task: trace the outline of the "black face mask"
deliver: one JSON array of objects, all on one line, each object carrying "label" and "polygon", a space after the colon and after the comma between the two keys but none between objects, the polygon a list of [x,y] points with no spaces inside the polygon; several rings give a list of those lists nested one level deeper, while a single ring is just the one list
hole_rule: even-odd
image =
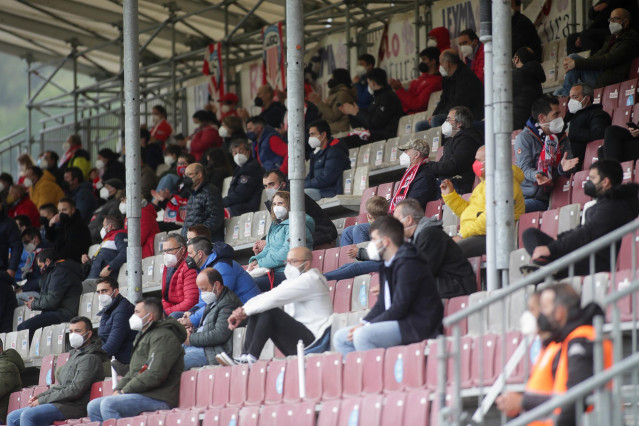
[{"label": "black face mask", "polygon": [[52,267],[52,264],[47,265],[46,263],[45,266],[41,268],[40,267],[41,273],[42,275],[47,274],[45,273],[49,272]]},{"label": "black face mask", "polygon": [[328,80],[327,84],[328,88],[332,89],[333,88],[337,86],[338,84],[334,78],[332,78]]},{"label": "black face mask", "polygon": [[540,313],[537,320],[538,326],[539,331],[544,332],[554,332],[555,330],[554,325],[553,325],[548,317],[541,313]]},{"label": "black face mask", "polygon": [[584,185],[584,191],[585,195],[587,195],[593,198],[597,198],[597,188],[595,184],[592,181],[588,180]]},{"label": "black face mask", "polygon": [[191,269],[195,270],[199,270],[197,263],[193,257],[189,256],[187,258],[186,256],[185,262],[188,268]]},{"label": "black face mask", "polygon": [[66,213],[60,213],[59,216],[61,222],[66,222],[70,219],[70,215]]},{"label": "black face mask", "polygon": [[45,217],[41,216],[39,220],[40,220],[40,224],[43,225],[47,225],[49,223],[49,219],[48,219]]},{"label": "black face mask", "polygon": [[187,177],[185,176],[183,179],[183,183],[186,188],[192,188],[192,187],[194,183],[192,179],[193,178]]},{"label": "black face mask", "polygon": [[262,98],[260,97],[256,97],[254,100],[254,102],[255,106],[260,107],[262,107],[264,104],[264,102]]},{"label": "black face mask", "polygon": [[429,69],[428,64],[424,63],[425,62],[420,62],[419,67],[419,71],[422,73],[427,73]]}]

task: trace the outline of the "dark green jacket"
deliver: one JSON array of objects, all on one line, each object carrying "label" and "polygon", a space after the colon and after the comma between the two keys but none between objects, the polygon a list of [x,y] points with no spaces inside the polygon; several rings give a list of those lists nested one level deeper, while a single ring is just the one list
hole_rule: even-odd
[{"label": "dark green jacket", "polygon": [[59,322],[67,322],[72,318],[77,315],[82,291],[82,285],[83,275],[81,265],[75,261],[67,260],[60,260],[51,265],[50,269],[42,275],[40,282],[40,298],[33,301],[32,306],[33,310],[45,311],[57,314]]},{"label": "dark green jacket", "polygon": [[610,42],[614,36],[611,35],[607,37],[602,48],[588,58],[575,58],[575,68],[591,70],[602,70],[596,81],[596,87],[598,88],[621,82],[627,79],[633,59],[639,55],[639,33],[631,28],[621,33],[613,45],[609,48]]},{"label": "dark green jacket", "polygon": [[5,424],[10,396],[11,393],[21,390],[22,388],[21,374],[25,368],[23,360],[17,351],[13,349],[8,349],[0,353],[0,424]]},{"label": "dark green jacket", "polygon": [[203,316],[202,325],[198,331],[190,336],[190,345],[197,347],[203,347],[209,365],[218,365],[215,356],[223,352],[232,353],[232,338],[233,332],[228,329],[228,319],[233,311],[242,305],[240,299],[230,290],[225,286],[216,304],[210,304],[206,306]]},{"label": "dark green jacket", "polygon": [[184,369],[184,352],[182,344],[186,339],[187,334],[185,328],[172,317],[152,323],[147,330],[139,333],[133,344],[133,352],[127,375],[120,380],[116,389],[126,394],[135,393],[166,402],[170,407],[177,407],[179,400],[179,392],[181,375]]},{"label": "dark green jacket", "polygon": [[104,380],[104,374],[103,363],[108,360],[108,355],[102,350],[100,341],[94,340],[84,348],[71,350],[69,360],[61,369],[56,372],[56,384],[38,396],[39,404],[51,403],[62,412],[66,419],[75,419],[85,417],[87,413],[87,405],[90,399],[91,386],[96,382]]}]

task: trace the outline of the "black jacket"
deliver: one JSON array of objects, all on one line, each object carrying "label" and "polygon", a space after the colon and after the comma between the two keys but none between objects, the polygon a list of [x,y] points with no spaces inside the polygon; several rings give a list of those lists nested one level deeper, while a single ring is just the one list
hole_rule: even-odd
[{"label": "black jacket", "polygon": [[368,110],[360,109],[357,115],[355,116],[355,120],[360,123],[371,132],[370,142],[392,138],[397,135],[397,130],[400,118],[405,114],[400,100],[390,86],[385,86],[380,89],[375,91],[373,95],[373,101]]},{"label": "black jacket", "polygon": [[97,201],[92,191],[92,186],[90,182],[82,182],[79,187],[74,190],[67,193],[67,196],[71,197],[76,202],[76,208],[80,213],[82,217],[87,224],[91,221],[93,214],[97,207]]},{"label": "black jacket", "polygon": [[602,104],[591,104],[574,114],[574,115],[569,112],[566,113],[565,121],[569,123],[568,136],[572,153],[574,158],[580,158],[579,166],[583,165],[586,147],[589,142],[604,138],[605,129],[611,125],[612,121],[610,115],[604,110]]},{"label": "black jacket", "polygon": [[343,193],[342,182],[342,175],[344,170],[350,169],[350,162],[348,148],[339,139],[335,139],[317,153],[313,152],[310,156],[310,170],[304,181],[304,187],[316,189],[320,191],[322,198],[335,196]]},{"label": "black jacket", "polygon": [[456,106],[465,106],[469,108],[473,114],[474,120],[481,120],[484,116],[484,91],[483,84],[470,68],[463,64],[460,64],[455,72],[450,76],[443,78],[443,89],[441,97],[433,115],[444,114],[448,114],[449,110]]},{"label": "black jacket", "polygon": [[428,165],[432,163],[424,163],[419,169],[414,179],[411,183],[405,198],[409,198],[416,199],[425,210],[426,203],[437,199],[439,195],[438,186],[434,170]]},{"label": "black jacket", "polygon": [[203,224],[209,228],[212,234],[212,241],[223,241],[224,237],[223,233],[224,227],[224,211],[222,198],[219,190],[213,185],[209,183],[205,183],[191,194],[187,203],[187,215],[185,219],[182,234],[186,236],[187,229],[192,226],[199,224]]},{"label": "black jacket", "polygon": [[13,331],[13,319],[14,311],[18,306],[14,291],[15,280],[5,271],[0,271],[0,333],[8,333]]},{"label": "black jacket", "polygon": [[237,167],[234,172],[227,195],[223,200],[224,207],[230,210],[232,216],[238,216],[244,213],[256,211],[259,209],[259,205],[262,193],[262,179],[265,172],[263,168],[255,158],[251,157],[242,167]]},{"label": "black jacket", "polygon": [[89,229],[78,210],[64,223],[60,222],[51,227],[45,223],[45,229],[46,237],[52,244],[59,258],[80,262],[82,255],[87,253],[88,249],[91,244],[91,237]]},{"label": "black jacket", "polygon": [[[5,270],[10,269],[14,271],[18,271],[23,247],[20,231],[15,221],[7,216],[4,211],[0,211],[0,270]],[[12,253],[16,253],[16,255],[10,257],[9,255],[10,249]]]},{"label": "black jacket", "polygon": [[442,230],[442,221],[423,216],[417,225],[415,232],[409,241],[416,247],[420,255],[425,258],[435,279],[440,297],[449,298],[472,293],[476,290],[476,282],[474,272],[467,258],[458,245]]},{"label": "black jacket", "polygon": [[101,316],[98,333],[102,343],[102,348],[108,355],[110,359],[113,355],[119,361],[125,364],[130,362],[133,349],[133,343],[138,332],[131,330],[129,324],[129,318],[134,314],[134,305],[120,294],[118,294],[110,305],[97,314]]},{"label": "black jacket", "polygon": [[261,117],[266,121],[266,124],[276,129],[281,127],[283,122],[284,116],[286,112],[286,109],[282,103],[277,102],[273,102],[269,107],[263,110],[259,115]]},{"label": "black jacket", "polygon": [[72,318],[77,315],[81,296],[83,288],[82,283],[83,276],[81,265],[76,262],[68,260],[60,260],[49,266],[49,268],[42,276],[40,286],[41,290],[40,297],[32,302],[32,310],[46,311],[57,315],[59,322],[67,322]]},{"label": "black jacket", "polygon": [[[443,179],[451,179],[459,193],[462,194],[472,192],[472,188],[475,178],[472,168],[477,150],[485,143],[480,132],[473,128],[469,129],[462,129],[444,144],[444,151],[440,161],[429,163],[429,166],[438,178]],[[452,179],[455,176],[461,176],[461,179]]]},{"label": "black jacket", "polygon": [[530,47],[535,53],[538,60],[541,60],[542,49],[541,46],[541,41],[536,28],[529,18],[519,12],[515,12],[511,18],[511,22],[512,28],[517,30],[512,31],[512,55],[514,56],[517,50],[522,47]]},{"label": "black jacket", "polygon": [[531,114],[532,103],[543,95],[541,83],[545,82],[546,78],[544,71],[540,63],[534,59],[525,64],[520,68],[513,68],[512,73],[513,101],[513,129],[523,129],[526,123]]},{"label": "black jacket", "polygon": [[[412,244],[404,243],[398,250],[390,267],[386,267],[382,261],[380,268],[380,293],[376,303],[363,320],[372,323],[388,321],[398,321],[403,345],[409,344],[423,340],[436,337],[442,331],[443,304],[438,292],[428,264],[419,254],[416,248]],[[391,294],[391,305],[389,309],[385,309],[385,284],[386,280]]]},{"label": "black jacket", "polygon": [[[639,184],[624,184],[610,189],[593,205],[585,211],[585,223],[571,230],[558,235],[557,239],[550,243],[548,247],[554,259],[565,255],[624,225],[635,219],[639,213]],[[595,272],[610,271],[610,248],[606,247],[595,254]],[[574,271],[576,275],[589,275],[588,258],[577,263]],[[621,244],[620,240],[615,246],[618,253]]]},{"label": "black jacket", "polygon": [[105,167],[104,172],[101,178],[102,182],[112,179],[119,179],[124,185],[126,178],[126,169],[124,164],[116,159],[110,159],[108,164]]}]

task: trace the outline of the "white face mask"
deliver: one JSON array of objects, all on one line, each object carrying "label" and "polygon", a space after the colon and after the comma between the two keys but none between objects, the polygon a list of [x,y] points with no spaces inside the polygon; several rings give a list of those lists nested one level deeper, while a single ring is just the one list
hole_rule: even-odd
[{"label": "white face mask", "polygon": [[443,77],[447,77],[448,75],[448,73],[441,63],[439,67],[439,72],[442,76]]},{"label": "white face mask", "polygon": [[217,300],[217,295],[213,292],[203,292],[205,291],[201,292],[201,297],[202,299],[207,305],[215,303]]},{"label": "white face mask", "polygon": [[99,304],[100,310],[104,309],[111,305],[112,301],[113,301],[112,296],[112,295],[105,294],[101,294],[98,296],[99,300]]},{"label": "white face mask", "polygon": [[615,22],[611,22],[610,24],[609,22],[609,29],[612,35],[614,35],[622,31],[623,29],[623,25],[619,23]]},{"label": "white face mask", "polygon": [[369,259],[375,261],[380,261],[381,259],[381,252],[384,250],[379,250],[377,247],[377,241],[375,241],[371,240],[368,245],[366,249]]},{"label": "white face mask", "polygon": [[100,190],[99,194],[102,199],[106,200],[108,199],[110,194],[109,195],[109,190],[105,187],[104,187]]},{"label": "white face mask", "polygon": [[470,45],[464,45],[460,47],[460,51],[465,58],[470,56],[473,52],[473,47]]},{"label": "white face mask", "polygon": [[126,215],[126,203],[123,202],[119,204],[119,211],[124,215]]},{"label": "white face mask", "polygon": [[100,159],[97,159],[95,163],[95,167],[98,169],[104,169],[105,165],[104,161]]},{"label": "white face mask", "polygon": [[411,160],[409,155],[405,152],[404,152],[400,155],[399,160],[400,166],[408,168],[410,166]]},{"label": "white face mask", "polygon": [[286,218],[288,214],[288,210],[283,206],[273,206],[273,213],[275,214],[276,218],[282,220]]},{"label": "white face mask", "polygon": [[230,105],[228,105],[225,104],[221,106],[221,112],[225,114],[232,110]]},{"label": "white face mask", "polygon": [[570,99],[567,105],[569,112],[573,114],[583,109],[583,105],[582,102],[575,99]]},{"label": "white face mask", "polygon": [[24,245],[24,250],[29,254],[34,252],[36,248],[36,245],[33,243],[29,243]]},{"label": "white face mask", "polygon": [[453,131],[453,129],[451,123],[447,121],[445,121],[442,125],[442,134],[447,137],[449,137],[452,135]]},{"label": "white face mask", "polygon": [[434,39],[428,39],[427,43],[427,47],[437,47],[437,41]]},{"label": "white face mask", "polygon": [[355,69],[356,74],[360,76],[366,74],[366,69],[365,67],[361,65],[357,65]]},{"label": "white face mask", "polygon": [[24,186],[27,187],[27,188],[32,186],[33,184],[32,180],[29,178],[25,178],[25,180],[23,182]]},{"label": "white face mask", "polygon": [[144,317],[140,318],[138,315],[134,314],[130,317],[129,321],[130,329],[134,331],[139,331],[143,329],[146,324],[145,322],[144,324],[144,318],[146,318],[149,314],[147,313]]},{"label": "white face mask", "polygon": [[319,147],[321,146],[321,142],[319,138],[312,136],[311,138],[310,136],[308,142],[310,147],[314,149]]},{"label": "white face mask", "polygon": [[82,335],[75,333],[71,333],[69,336],[69,341],[71,346],[76,349],[81,348],[84,343],[85,342],[84,337],[88,332],[83,335]]},{"label": "white face mask", "polygon": [[177,255],[169,253],[164,253],[163,258],[164,263],[166,267],[174,267],[177,265],[178,261]]},{"label": "white face mask", "polygon": [[103,240],[107,234],[107,231],[103,226],[100,231],[100,235]]},{"label": "white face mask", "polygon": [[62,150],[65,152],[69,150],[70,148],[70,143],[65,141],[62,145]]},{"label": "white face mask", "polygon": [[537,325],[537,320],[533,314],[527,310],[523,312],[520,318],[520,330],[522,334],[527,335],[536,335],[538,330]]},{"label": "white face mask", "polygon": [[224,138],[228,138],[230,135],[230,134],[227,128],[223,126],[221,126],[218,131],[220,137]]},{"label": "white face mask", "polygon": [[176,159],[175,157],[171,156],[164,156],[164,164],[170,167],[171,166],[175,163]]},{"label": "white face mask", "polygon": [[544,127],[548,127],[549,131],[553,134],[556,134],[561,133],[564,127],[564,123],[563,118],[559,117],[554,119],[548,123],[545,123],[540,126]]},{"label": "white face mask", "polygon": [[287,280],[292,280],[298,278],[302,273],[299,268],[287,263],[285,267],[284,273]]},{"label": "white face mask", "polygon": [[239,153],[233,156],[233,158],[235,163],[240,167],[241,167],[247,163],[248,159],[249,158],[245,155],[241,153]]}]

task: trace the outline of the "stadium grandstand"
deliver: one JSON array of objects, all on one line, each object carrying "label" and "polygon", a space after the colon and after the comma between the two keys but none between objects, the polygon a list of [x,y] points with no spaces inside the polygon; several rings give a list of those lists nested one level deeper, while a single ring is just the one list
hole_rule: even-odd
[{"label": "stadium grandstand", "polygon": [[[219,426],[553,425],[639,425],[639,273],[639,5],[637,0],[586,2],[542,0],[405,0],[387,1],[327,0],[0,0],[0,52],[25,59],[26,74],[4,79],[28,79],[25,127],[0,139],[0,425]],[[73,73],[72,90],[57,82],[63,69]]]}]

